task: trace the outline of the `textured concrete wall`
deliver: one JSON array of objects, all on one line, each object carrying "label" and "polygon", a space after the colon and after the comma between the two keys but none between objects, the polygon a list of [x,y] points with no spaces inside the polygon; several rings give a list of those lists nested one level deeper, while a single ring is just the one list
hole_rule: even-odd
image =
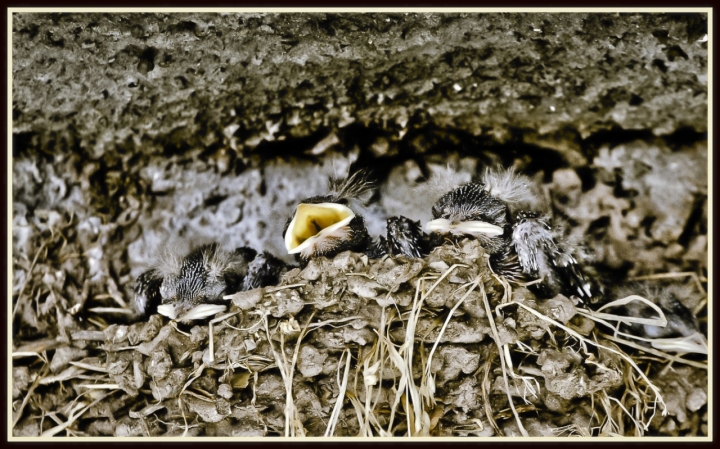
[{"label": "textured concrete wall", "polygon": [[[383,233],[385,216],[401,213],[420,220],[429,218],[429,199],[413,196],[407,188],[429,173],[430,165],[453,164],[462,180],[493,163],[511,164],[549,184],[551,192],[581,189],[573,194],[575,207],[614,193],[648,196],[655,178],[680,187],[663,208],[650,199],[629,220],[625,217],[638,201],[623,199],[574,214],[563,203],[555,207],[571,217],[580,238],[601,221],[601,262],[617,267],[629,256],[642,272],[666,267],[658,252],[669,251],[677,258],[677,240],[684,231],[688,243],[699,232],[685,232],[706,191],[707,73],[706,17],[702,15],[632,14],[402,14],[15,14],[13,18],[13,106],[16,215],[24,216],[38,209],[61,209],[123,228],[117,257],[124,261],[126,248],[134,275],[158,247],[173,239],[217,240],[226,245],[248,244],[282,254],[281,227],[296,201],[324,190],[324,175],[345,171],[349,163],[374,167],[381,181],[380,194],[365,212],[372,235]],[[653,231],[631,244],[626,239],[642,225]],[[636,170],[627,161],[642,159],[655,171]],[[671,159],[678,159],[693,170],[674,171]],[[648,258],[636,251],[656,246]],[[693,242],[701,255],[705,240]],[[577,173],[554,172],[567,166]]]},{"label": "textured concrete wall", "polygon": [[704,133],[707,129],[707,42],[699,42],[706,33],[705,17],[655,14],[61,14],[16,14],[13,21],[13,112],[15,133],[31,146],[53,152],[80,149],[94,159],[109,151],[142,147],[144,151],[160,152],[167,147],[202,147],[230,144],[239,152],[261,151],[265,143],[327,134],[353,125],[385,131],[392,141],[402,140],[412,128],[431,126],[462,131],[498,142],[507,142],[516,131],[523,131],[523,140],[549,140],[578,149],[578,141],[608,129],[649,130],[658,135],[669,135],[683,127]]}]

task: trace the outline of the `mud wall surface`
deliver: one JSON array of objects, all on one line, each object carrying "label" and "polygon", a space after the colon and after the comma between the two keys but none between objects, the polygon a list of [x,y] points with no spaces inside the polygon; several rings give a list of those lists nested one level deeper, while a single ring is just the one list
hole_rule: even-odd
[{"label": "mud wall surface", "polygon": [[[234,244],[248,243],[281,252],[276,222],[283,221],[292,205],[308,191],[323,190],[321,173],[346,170],[346,159],[375,167],[382,181],[391,168],[406,164],[408,183],[428,174],[427,159],[440,163],[457,155],[473,158],[467,164],[509,163],[530,174],[541,172],[546,183],[555,176],[561,190],[573,190],[579,176],[554,170],[569,167],[579,174],[584,194],[597,177],[617,190],[667,198],[662,185],[679,185],[669,210],[640,211],[633,220],[650,222],[651,234],[668,247],[680,236],[704,189],[707,119],[707,47],[704,15],[615,14],[16,14],[13,21],[13,86],[14,154],[17,167],[28,158],[46,177],[58,179],[45,197],[24,198],[22,191],[37,192],[39,186],[17,179],[15,196],[33,209],[43,202],[51,206],[74,195],[90,212],[112,223],[127,209],[153,212],[139,221],[151,232],[167,227],[167,237],[185,231]],[[384,194],[377,203],[383,209],[392,208]],[[83,180],[94,188],[72,192]],[[142,249],[135,249],[130,258],[142,262]],[[382,192],[391,191],[406,193],[385,183]],[[675,158],[688,168],[674,171]],[[418,210],[428,210],[427,204],[409,205]],[[381,232],[384,224],[372,224],[372,231]],[[335,160],[332,170],[322,163]]]},{"label": "mud wall surface", "polygon": [[[379,185],[363,212],[372,236],[385,233],[385,218],[399,213],[423,222],[430,218],[428,198],[412,194],[432,173],[449,168],[461,184],[499,163],[532,177],[543,207],[569,238],[588,245],[588,262],[597,273],[618,278],[668,272],[707,273],[707,140],[708,82],[706,14],[480,14],[476,13],[268,14],[263,13],[21,14],[12,17],[13,219],[13,321],[16,349],[50,352],[79,332],[133,321],[131,284],[163,247],[217,241],[226,247],[253,246],[292,261],[283,247],[282,228],[298,200],[324,192],[326,176],[370,167]],[[701,420],[675,416],[676,424],[659,423],[667,434],[700,429]],[[25,364],[14,368],[20,401],[32,385],[32,368]],[[83,315],[82,309],[127,308],[127,314]],[[27,412],[20,433],[32,434],[40,429]],[[92,355],[77,347],[78,354],[62,353],[70,360]],[[95,434],[116,433],[114,429],[94,429]]]}]

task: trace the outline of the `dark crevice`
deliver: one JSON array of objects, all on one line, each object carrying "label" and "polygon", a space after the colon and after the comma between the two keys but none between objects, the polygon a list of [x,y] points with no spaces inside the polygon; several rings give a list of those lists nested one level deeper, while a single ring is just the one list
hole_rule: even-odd
[{"label": "dark crevice", "polygon": [[651,230],[652,224],[656,221],[657,217],[653,216],[648,216],[644,218],[643,218],[641,222],[640,223],[640,227],[644,229],[644,232],[646,236],[652,238]]},{"label": "dark crevice", "polygon": [[209,198],[205,199],[204,204],[207,207],[216,206],[226,199],[228,195],[214,195],[216,196],[207,197]]},{"label": "dark crevice", "polygon": [[607,232],[607,229],[610,224],[610,216],[603,216],[590,223],[589,228],[588,226],[587,234],[594,237],[599,240],[603,238]]},{"label": "dark crevice", "polygon": [[575,170],[581,181],[581,188],[582,192],[586,192],[593,189],[597,182],[593,171],[591,167],[587,166],[575,168]]},{"label": "dark crevice", "polygon": [[703,227],[703,219],[702,221],[704,203],[706,199],[706,195],[696,195],[694,198],[692,211],[686,223],[684,230],[678,238],[677,242],[683,246],[687,246],[692,238],[699,233],[703,233],[703,229],[698,229]]}]

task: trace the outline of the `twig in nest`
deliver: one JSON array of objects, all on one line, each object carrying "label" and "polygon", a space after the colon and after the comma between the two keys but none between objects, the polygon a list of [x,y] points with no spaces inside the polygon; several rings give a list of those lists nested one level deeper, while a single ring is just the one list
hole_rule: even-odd
[{"label": "twig in nest", "polygon": [[504,434],[497,424],[494,418],[493,413],[489,399],[489,395],[487,389],[489,378],[489,376],[493,361],[496,354],[492,346],[489,351],[487,359],[483,367],[484,373],[481,388],[486,416],[492,427],[499,436],[504,436]]},{"label": "twig in nest", "polygon": [[672,356],[664,352],[648,347],[640,345],[631,341],[622,339],[608,334],[600,333],[598,335],[603,338],[613,342],[622,344],[657,356],[672,362],[678,362],[692,366],[701,369],[708,370],[708,365],[703,363],[683,358],[679,355]]},{"label": "twig in nest", "polygon": [[131,315],[135,313],[135,312],[129,309],[118,308],[108,307],[96,307],[87,309],[90,312],[101,314],[102,313],[114,313],[126,315]]},{"label": "twig in nest", "polygon": [[[302,287],[306,285],[306,283],[298,283],[296,284],[288,285],[275,287],[271,288],[266,288],[265,291],[265,295],[286,289],[296,288],[298,287]],[[224,296],[224,299],[230,299],[235,295],[227,295],[229,296]]]},{"label": "twig in nest", "polygon": [[213,325],[218,322],[220,322],[224,320],[240,313],[241,312],[235,312],[231,313],[225,314],[219,317],[209,321],[208,327],[209,339],[208,360],[211,365],[214,361],[214,329]]},{"label": "twig in nest", "polygon": [[206,367],[204,363],[202,363],[194,372],[190,374],[191,378],[185,383],[182,389],[179,394],[179,396],[183,394],[188,387],[198,378],[202,375],[202,373]]},{"label": "twig in nest", "polygon": [[285,385],[286,393],[285,420],[285,436],[296,436],[296,430],[304,435],[304,431],[296,418],[296,408],[293,402],[292,393],[292,381],[294,369],[301,341],[307,332],[308,326],[314,315],[314,311],[303,330],[298,337],[291,365],[289,367],[287,361],[284,349],[284,332],[280,331],[281,344],[280,348],[281,356],[277,353],[271,339],[266,314],[263,318],[267,338]]},{"label": "twig in nest", "polygon": [[[604,320],[609,320],[627,323],[636,323],[649,325],[663,327],[667,324],[667,320],[663,312],[655,305],[650,301],[642,297],[635,295],[629,297],[617,300],[603,307],[607,307],[615,305],[622,305],[634,300],[641,300],[647,304],[651,304],[653,308],[657,311],[660,317],[651,319],[634,317],[628,317],[619,315],[594,312],[586,309],[577,309],[578,313],[596,322],[604,325],[614,330],[614,336],[620,335],[631,339],[648,342],[656,349],[672,351],[680,353],[686,353],[690,352],[706,354],[708,353],[707,341],[703,335],[697,332],[692,335],[686,337],[668,338],[647,338],[619,331],[617,327],[612,325]],[[618,339],[613,341],[625,342],[630,343],[625,340]]]},{"label": "twig in nest", "polygon": [[428,399],[428,403],[433,405],[437,404],[434,398],[435,388],[435,383],[430,371],[432,359],[441,339],[455,312],[470,294],[477,287],[481,281],[479,275],[473,282],[463,285],[463,287],[470,285],[469,286],[468,290],[453,307],[450,311],[442,327],[439,332],[437,337],[429,354],[425,370],[422,377],[420,391],[422,395]]},{"label": "twig in nest", "polygon": [[[339,388],[339,393],[324,436],[326,437],[333,436],[337,423],[339,415],[342,409],[343,404],[348,381],[349,372],[350,368],[351,356],[349,349],[346,349],[341,356],[338,362],[338,376],[337,380]],[[341,381],[339,377],[342,358],[347,354],[347,362],[345,368],[343,379]]]},{"label": "twig in nest", "polygon": [[41,436],[46,437],[50,437],[65,429],[72,424],[78,419],[90,408],[103,400],[110,395],[119,390],[113,390],[97,399],[85,407],[84,404],[78,404],[70,410],[70,414],[68,417],[67,421],[46,431],[41,434]]},{"label": "twig in nest", "polygon": [[[486,312],[493,334],[493,339],[497,346],[503,374],[503,378],[505,386],[505,390],[508,398],[509,404],[517,423],[520,431],[523,436],[528,437],[529,435],[522,424],[518,413],[514,405],[509,385],[507,374],[506,360],[503,356],[504,351],[502,347],[507,346],[500,343],[500,339],[494,319],[484,287],[481,285],[481,294],[485,306]],[[507,289],[504,293],[507,294]],[[506,286],[507,282],[503,284]]]},{"label": "twig in nest", "polygon": [[37,261],[39,254],[44,250],[46,245],[50,239],[45,239],[36,253],[34,258],[28,271],[22,286],[18,294],[18,298],[14,307],[12,315],[14,319],[22,300],[24,291],[28,283],[31,278],[33,270]]},{"label": "twig in nest", "polygon": [[15,417],[13,420],[13,429],[17,423],[22,416],[25,407],[30,397],[33,393],[36,388],[40,383],[40,382],[47,374],[49,370],[49,364],[45,363],[41,371],[38,375],[33,383],[28,390],[22,402],[20,407],[16,413]]},{"label": "twig in nest", "polygon": [[[419,435],[423,430],[423,403],[419,391],[412,378],[412,359],[415,337],[415,331],[422,307],[424,301],[440,283],[453,271],[459,267],[468,267],[463,264],[454,264],[445,271],[432,285],[429,289],[421,294],[425,280],[430,277],[422,277],[417,280],[413,305],[407,320],[405,340],[398,352],[386,336],[381,336],[389,351],[392,361],[401,372],[401,376],[387,429],[388,434],[392,432],[392,425],[395,412],[401,398],[405,395],[405,407],[407,414],[409,435]],[[410,401],[414,408],[410,409]]]}]

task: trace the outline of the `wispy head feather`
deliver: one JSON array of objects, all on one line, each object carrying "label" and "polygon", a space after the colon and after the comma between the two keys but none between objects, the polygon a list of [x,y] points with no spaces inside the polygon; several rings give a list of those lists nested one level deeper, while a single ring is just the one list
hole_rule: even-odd
[{"label": "wispy head feather", "polygon": [[150,266],[157,271],[161,277],[165,277],[179,274],[183,261],[185,255],[186,249],[184,245],[174,242],[165,245],[156,252],[155,263]]},{"label": "wispy head feather", "polygon": [[375,183],[370,180],[368,171],[363,169],[355,172],[343,178],[337,178],[333,176],[329,177],[328,185],[331,193],[337,200],[343,199],[348,200],[356,200],[362,202],[367,201],[367,198],[363,199],[362,196],[369,192],[375,188]]},{"label": "wispy head feather", "polygon": [[207,268],[208,275],[215,278],[220,278],[230,272],[240,272],[247,265],[237,254],[226,251],[214,245],[203,248],[203,260],[204,264]]},{"label": "wispy head feather", "polygon": [[427,182],[421,183],[413,188],[413,195],[417,198],[422,198],[429,204],[435,204],[442,196],[458,187],[471,181],[471,175],[466,172],[460,171],[452,164],[448,163],[446,166],[438,165],[427,165],[431,172]]},{"label": "wispy head feather", "polygon": [[527,176],[516,174],[514,168],[504,169],[501,165],[493,169],[487,166],[482,180],[486,188],[491,195],[505,202],[510,206],[519,206],[533,203],[533,196],[531,190],[531,181]]}]

